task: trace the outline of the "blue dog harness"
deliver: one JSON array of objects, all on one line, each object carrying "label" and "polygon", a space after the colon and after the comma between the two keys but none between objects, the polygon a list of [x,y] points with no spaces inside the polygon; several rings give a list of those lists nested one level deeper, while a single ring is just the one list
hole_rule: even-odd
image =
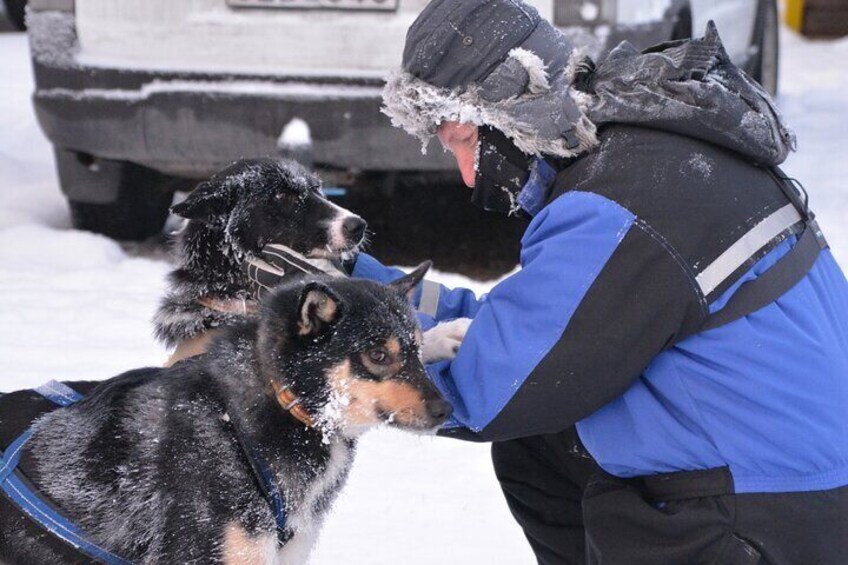
[{"label": "blue dog harness", "polygon": [[[107,551],[90,541],[85,533],[66,518],[51,504],[30,488],[22,473],[17,468],[25,445],[32,435],[32,431],[30,427],[12,443],[2,455],[0,466],[0,487],[12,503],[21,511],[52,534],[93,559],[108,565],[130,565],[130,562]],[[56,381],[51,381],[33,390],[60,407],[72,405],[84,397],[69,387]]]},{"label": "blue dog harness", "polygon": [[242,432],[238,424],[228,413],[226,419],[230,424],[239,445],[248,462],[263,496],[273,511],[277,528],[278,544],[283,545],[292,537],[292,533],[287,527],[287,514],[284,501],[279,488],[275,481],[269,465],[259,453],[256,447]]},{"label": "blue dog harness", "polygon": [[[107,565],[132,565],[131,561],[122,558],[93,543],[88,535],[64,516],[52,503],[37,493],[18,467],[25,446],[32,434],[32,429],[28,428],[4,450],[0,450],[0,488],[11,503],[54,536],[62,540],[90,558]],[[291,533],[287,528],[287,517],[284,500],[268,464],[259,454],[257,450],[241,432],[234,422],[230,421],[233,431],[254,475],[256,482],[274,514],[280,545],[291,539]],[[59,407],[69,406],[83,399],[82,395],[65,384],[52,380],[33,390]]]}]

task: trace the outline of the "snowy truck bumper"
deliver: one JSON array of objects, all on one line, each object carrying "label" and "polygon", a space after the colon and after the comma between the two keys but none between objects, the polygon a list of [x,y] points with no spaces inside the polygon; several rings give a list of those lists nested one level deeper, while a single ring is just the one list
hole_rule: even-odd
[{"label": "snowy truck bumper", "polygon": [[[380,111],[380,87],[329,84],[244,81],[215,77],[205,81],[156,78],[136,88],[117,88],[113,85],[100,85],[77,90],[62,88],[37,88],[34,97],[36,112],[42,129],[54,145],[102,158],[131,161],[169,174],[193,177],[206,176],[239,157],[274,155],[282,129],[295,117],[304,120],[310,127],[315,165],[340,169],[375,170],[442,170],[450,168],[441,151],[422,156],[419,144],[401,131],[393,129]],[[88,79],[90,70],[80,69],[80,79]],[[354,89],[357,95],[344,94]]]},{"label": "snowy truck bumper", "polygon": [[316,166],[342,170],[386,171],[401,170],[450,170],[451,163],[442,150],[422,155],[419,142],[391,126],[387,117],[380,113],[382,80],[368,78],[228,75],[91,67],[78,64],[73,56],[77,47],[72,14],[48,11],[30,14],[30,35],[36,84],[34,103],[39,125],[57,148],[99,158],[133,162],[170,175],[195,178],[205,177],[240,157],[275,155],[282,129],[295,117],[307,122],[311,131],[313,160]]}]

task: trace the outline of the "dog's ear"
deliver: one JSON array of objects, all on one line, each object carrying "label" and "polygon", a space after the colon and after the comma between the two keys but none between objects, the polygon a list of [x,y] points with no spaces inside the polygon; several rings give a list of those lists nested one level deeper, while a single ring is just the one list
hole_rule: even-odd
[{"label": "dog's ear", "polygon": [[387,286],[404,295],[411,300],[413,297],[417,286],[422,280],[432,265],[432,261],[425,261],[408,274],[392,282]]},{"label": "dog's ear", "polygon": [[187,219],[205,222],[210,222],[215,218],[229,213],[232,206],[233,187],[229,183],[211,180],[200,183],[184,201],[171,207],[171,212]]},{"label": "dog's ear", "polygon": [[311,282],[306,285],[301,293],[299,302],[298,333],[303,336],[318,336],[342,317],[342,302],[338,295],[328,286],[319,282]]}]

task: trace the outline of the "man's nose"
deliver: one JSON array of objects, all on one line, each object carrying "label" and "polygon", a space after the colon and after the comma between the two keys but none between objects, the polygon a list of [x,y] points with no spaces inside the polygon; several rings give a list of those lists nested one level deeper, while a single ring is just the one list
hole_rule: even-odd
[{"label": "man's nose", "polygon": [[475,168],[477,147],[464,145],[454,150],[454,155],[464,183],[470,188],[474,187],[476,180],[476,172]]}]

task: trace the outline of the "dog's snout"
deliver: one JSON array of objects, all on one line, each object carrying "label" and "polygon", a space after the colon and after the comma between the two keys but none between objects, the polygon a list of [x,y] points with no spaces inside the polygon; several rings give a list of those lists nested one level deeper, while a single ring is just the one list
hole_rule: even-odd
[{"label": "dog's snout", "polygon": [[446,400],[439,398],[433,399],[426,402],[426,410],[431,418],[439,423],[444,422],[451,415],[453,410],[451,405]]},{"label": "dog's snout", "polygon": [[342,224],[342,230],[345,237],[349,241],[357,243],[361,241],[364,236],[367,225],[366,221],[357,216],[352,216],[345,218]]}]

